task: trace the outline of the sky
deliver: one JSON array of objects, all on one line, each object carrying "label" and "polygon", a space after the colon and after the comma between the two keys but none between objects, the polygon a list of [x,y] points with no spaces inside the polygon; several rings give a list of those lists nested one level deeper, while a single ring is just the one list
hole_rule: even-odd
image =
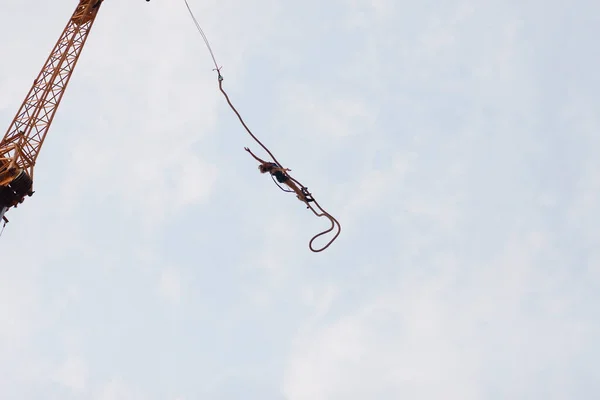
[{"label": "sky", "polygon": [[[307,249],[310,237],[328,227],[290,194],[281,192],[243,149],[246,145],[262,158],[268,157],[247,134],[219,92],[212,61],[182,1],[106,0],[103,5],[39,157],[34,176],[35,195],[7,214],[10,221],[0,241],[0,399],[120,400],[395,400],[596,399],[600,394],[600,294],[600,133],[600,51],[600,5],[597,1],[429,0],[189,1],[211,43],[222,70],[225,89],[252,130],[343,226],[340,238],[318,255]],[[7,127],[78,2],[0,0],[0,119]]]}]

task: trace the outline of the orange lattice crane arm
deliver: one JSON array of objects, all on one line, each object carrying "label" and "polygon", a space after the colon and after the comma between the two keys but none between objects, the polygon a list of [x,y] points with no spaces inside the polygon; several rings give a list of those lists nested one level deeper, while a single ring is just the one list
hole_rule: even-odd
[{"label": "orange lattice crane arm", "polygon": [[78,60],[95,20],[103,0],[80,0],[51,53],[8,129],[0,144],[0,217],[6,221],[4,215],[7,210],[23,202],[25,197],[33,195],[33,176],[35,163]]}]

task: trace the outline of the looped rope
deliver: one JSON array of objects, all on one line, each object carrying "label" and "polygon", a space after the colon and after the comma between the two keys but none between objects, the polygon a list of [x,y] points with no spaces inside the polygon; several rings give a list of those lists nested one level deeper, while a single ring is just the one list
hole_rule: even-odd
[{"label": "looped rope", "polygon": [[[311,206],[310,202],[304,201],[308,208],[319,218],[324,216],[330,220],[331,224],[330,228],[314,236],[309,242],[309,247],[311,251],[316,252],[320,252],[328,248],[337,238],[341,232],[341,224],[333,216],[323,209],[314,197],[308,191],[306,187],[293,177],[286,173],[288,177],[302,188],[303,192],[306,191],[307,195],[317,207],[320,212],[318,212]],[[337,232],[330,241],[325,244],[322,248],[318,249],[313,249],[313,242],[318,238],[334,230],[337,226]]]},{"label": "looped rope", "polygon": [[[215,67],[213,70],[217,72],[218,78],[219,89],[225,98],[232,111],[236,114],[240,122],[250,136],[266,151],[277,166],[282,169],[286,177],[297,184],[300,188],[302,196],[298,196],[317,217],[325,217],[329,219],[331,223],[330,228],[321,232],[314,236],[309,242],[309,246],[310,250],[316,253],[327,249],[337,238],[341,232],[341,225],[333,216],[324,210],[309,192],[307,188],[297,180],[288,174],[283,167],[271,152],[250,130],[237,110],[233,105],[223,87],[223,77],[221,73],[221,67],[219,67],[207,38],[195,17],[187,1],[188,0],[184,0],[190,14],[209,51]],[[316,249],[313,247],[313,243],[316,239],[333,231],[337,226],[337,232],[330,241],[326,243],[323,247]],[[295,190],[287,190],[281,187],[271,174],[273,180],[282,191],[289,192],[295,192]],[[313,202],[317,209],[313,208],[312,204]]]}]

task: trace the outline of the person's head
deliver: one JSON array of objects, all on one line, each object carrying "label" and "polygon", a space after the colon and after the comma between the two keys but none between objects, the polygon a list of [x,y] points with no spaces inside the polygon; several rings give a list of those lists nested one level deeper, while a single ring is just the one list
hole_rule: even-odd
[{"label": "person's head", "polygon": [[258,167],[258,168],[261,173],[265,173],[269,172],[272,168],[270,165],[266,164],[260,164]]}]

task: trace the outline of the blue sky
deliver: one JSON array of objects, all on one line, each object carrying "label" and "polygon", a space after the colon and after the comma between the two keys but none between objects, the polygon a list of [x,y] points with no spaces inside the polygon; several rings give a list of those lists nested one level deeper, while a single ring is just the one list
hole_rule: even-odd
[{"label": "blue sky", "polygon": [[[225,88],[253,131],[342,224],[342,235],[326,252],[312,254],[307,241],[326,226],[291,195],[282,193],[243,150],[245,146],[265,156],[245,133],[219,92],[209,56],[182,1],[105,1],[36,166],[35,195],[7,216],[11,220],[0,242],[0,399],[182,400],[199,399],[319,400],[390,399],[596,399],[600,391],[599,356],[600,202],[599,65],[600,3],[593,1],[399,1],[386,0],[288,1],[189,0],[223,67]],[[77,2],[57,2],[1,0],[0,119],[7,127]]]}]

